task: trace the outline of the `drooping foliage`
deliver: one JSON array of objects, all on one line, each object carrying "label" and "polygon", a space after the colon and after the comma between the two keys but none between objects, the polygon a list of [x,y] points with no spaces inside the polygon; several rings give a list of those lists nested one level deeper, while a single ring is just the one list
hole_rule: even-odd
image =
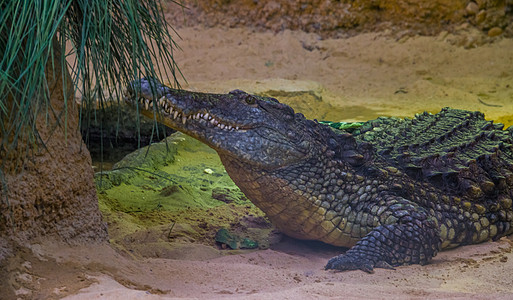
[{"label": "drooping foliage", "polygon": [[[21,147],[32,147],[36,144],[45,146],[38,136],[35,124],[36,118],[40,113],[55,114],[49,102],[49,88],[47,80],[47,72],[58,72],[54,66],[55,59],[60,59],[65,72],[70,72],[78,95],[82,95],[83,107],[102,107],[108,97],[119,98],[122,87],[132,80],[145,76],[164,78],[178,86],[177,79],[181,74],[173,58],[173,51],[177,48],[164,17],[159,0],[0,0],[0,53],[4,54],[0,62],[0,158],[6,158],[10,152]],[[74,101],[72,95],[65,95],[65,101]],[[58,116],[64,120],[68,116],[66,111]]]},{"label": "drooping foliage", "polygon": [[[77,98],[81,100],[82,127],[88,127],[90,123],[105,106],[109,99],[119,99],[123,88],[132,80],[147,76],[160,78],[179,86],[178,79],[182,76],[172,55],[178,47],[173,38],[178,36],[165,20],[160,0],[0,0],[0,89],[0,189],[3,200],[7,202],[6,164],[9,170],[20,170],[27,156],[36,151],[45,151],[45,141],[38,133],[36,122],[46,121],[47,125],[64,127],[67,133],[68,109]],[[56,76],[62,77],[63,93],[70,93],[66,87],[73,83],[73,95],[64,95],[63,110],[51,106],[50,95],[53,87],[48,84]],[[57,120],[56,124],[49,124],[49,116]],[[68,76],[63,74],[71,74],[71,83]]]}]

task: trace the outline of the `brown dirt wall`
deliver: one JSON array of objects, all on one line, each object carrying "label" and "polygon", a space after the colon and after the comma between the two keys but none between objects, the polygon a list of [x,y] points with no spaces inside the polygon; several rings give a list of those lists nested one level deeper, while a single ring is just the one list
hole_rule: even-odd
[{"label": "brown dirt wall", "polygon": [[[34,242],[38,239],[54,236],[71,244],[106,241],[107,237],[106,225],[102,221],[93,179],[93,172],[89,152],[83,144],[78,127],[78,112],[76,103],[70,99],[65,106],[61,73],[57,72],[49,81],[51,108],[47,116],[46,110],[39,114],[36,121],[37,131],[44,144],[33,145],[31,151],[21,151],[24,146],[20,144],[17,150],[8,157],[2,156],[0,162],[4,166],[3,170],[7,188],[1,187],[0,216],[0,261],[11,253],[13,245],[21,245]],[[65,87],[69,96],[73,96],[71,85]],[[60,70],[59,59],[55,59],[55,70]],[[24,161],[24,164],[15,166],[15,162]],[[71,84],[69,74],[65,74],[67,81]],[[67,109],[67,119],[62,112]],[[53,74],[50,69],[46,74]]]},{"label": "brown dirt wall", "polygon": [[415,0],[398,0],[394,1],[380,0],[304,0],[300,1],[280,0],[182,0],[183,9],[177,5],[165,4],[165,11],[174,26],[192,26],[201,24],[207,27],[223,26],[228,27],[250,26],[261,30],[282,31],[286,29],[317,33],[324,37],[348,37],[359,33],[380,30],[390,30],[395,33],[410,35],[418,34],[427,35],[434,35],[444,30],[450,30],[457,25],[468,23],[491,35],[495,35],[504,33],[509,36],[513,35],[513,1],[509,0],[435,0],[431,1]]}]

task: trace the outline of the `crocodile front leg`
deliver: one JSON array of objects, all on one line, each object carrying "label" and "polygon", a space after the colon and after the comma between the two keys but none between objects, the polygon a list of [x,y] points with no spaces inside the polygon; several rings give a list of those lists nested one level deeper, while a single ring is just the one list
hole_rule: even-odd
[{"label": "crocodile front leg", "polygon": [[387,220],[394,220],[393,224],[383,224],[376,227],[365,236],[354,246],[344,254],[334,257],[328,261],[324,269],[332,269],[340,271],[359,269],[372,274],[374,267],[389,268],[405,264],[426,264],[442,247],[436,220],[423,209],[416,204],[403,198],[391,195],[386,195],[376,203],[385,203],[386,207],[383,213],[387,215]]}]

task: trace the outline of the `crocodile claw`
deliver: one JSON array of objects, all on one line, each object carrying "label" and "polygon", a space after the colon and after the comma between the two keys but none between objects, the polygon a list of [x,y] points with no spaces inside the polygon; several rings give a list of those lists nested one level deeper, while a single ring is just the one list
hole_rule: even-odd
[{"label": "crocodile claw", "polygon": [[372,260],[364,257],[348,255],[340,255],[330,259],[326,265],[325,270],[332,269],[338,271],[357,270],[361,270],[368,273],[374,273],[374,268],[394,269],[391,265],[384,261],[375,262]]}]

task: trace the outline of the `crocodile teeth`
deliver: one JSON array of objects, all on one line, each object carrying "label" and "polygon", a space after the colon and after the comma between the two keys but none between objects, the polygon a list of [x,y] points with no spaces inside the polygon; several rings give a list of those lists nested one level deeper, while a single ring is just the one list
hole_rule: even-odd
[{"label": "crocodile teeth", "polygon": [[182,116],[182,124],[184,124],[185,126],[187,118],[186,116]]},{"label": "crocodile teeth", "polygon": [[144,103],[145,109],[148,110],[149,110],[149,100],[146,100]]},{"label": "crocodile teeth", "polygon": [[173,117],[175,119],[176,119],[178,115],[178,111],[175,111]]}]

